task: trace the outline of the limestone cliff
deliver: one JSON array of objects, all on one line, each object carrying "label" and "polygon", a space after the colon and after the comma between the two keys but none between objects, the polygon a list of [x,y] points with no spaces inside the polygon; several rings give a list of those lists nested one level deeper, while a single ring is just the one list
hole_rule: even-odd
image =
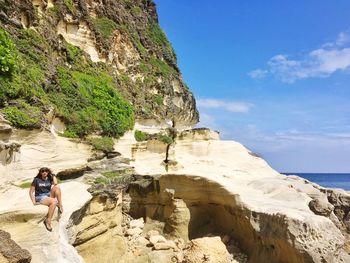
[{"label": "limestone cliff", "polygon": [[60,117],[67,126],[66,135],[70,137],[86,135],[92,133],[118,137],[133,126],[134,114],[138,121],[150,121],[155,124],[173,123],[177,127],[190,126],[198,122],[198,114],[193,96],[184,82],[176,63],[176,55],[163,31],[159,26],[155,3],[150,0],[124,0],[110,1],[88,0],[0,0],[0,42],[8,51],[8,62],[0,73],[0,108],[7,119],[15,126],[21,128],[39,128],[51,122],[55,116]]}]

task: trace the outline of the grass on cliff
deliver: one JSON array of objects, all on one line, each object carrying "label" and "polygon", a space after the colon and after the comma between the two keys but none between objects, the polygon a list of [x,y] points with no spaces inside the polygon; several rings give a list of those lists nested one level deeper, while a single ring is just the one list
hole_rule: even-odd
[{"label": "grass on cliff", "polygon": [[51,92],[49,95],[50,100],[55,104],[57,112],[64,120],[67,125],[67,131],[79,137],[83,137],[94,132],[98,132],[105,136],[116,137],[120,137],[127,130],[131,129],[134,124],[134,116],[133,107],[116,91],[112,77],[105,71],[97,67],[85,68],[85,72],[67,69],[66,67],[59,66],[57,70],[57,75],[61,89],[60,93]]},{"label": "grass on cliff", "polygon": [[98,18],[93,20],[93,25],[94,23],[95,28],[103,37],[108,38],[112,35],[114,30],[117,28],[117,24],[113,21],[105,17],[101,17],[103,18]]},{"label": "grass on cliff", "polygon": [[[85,56],[83,51],[72,45],[66,43],[66,57],[70,65],[59,63],[54,58],[54,52],[47,41],[37,31],[30,29],[22,29],[17,31],[17,36],[13,45],[9,45],[14,53],[18,55],[11,73],[0,77],[0,110],[13,126],[26,129],[39,128],[44,120],[44,112],[52,107],[56,109],[56,114],[63,119],[67,126],[66,137],[83,137],[92,133],[98,133],[105,136],[119,137],[127,130],[132,128],[134,123],[134,113],[132,105],[121,96],[117,90],[116,83],[105,66],[101,64],[94,64]],[[5,32],[6,41],[12,41]],[[53,76],[55,80],[54,85],[50,80]]]},{"label": "grass on cliff", "polygon": [[113,182],[116,179],[122,175],[116,171],[107,171],[109,172],[104,172],[103,171],[102,176],[96,178],[95,181],[96,184],[109,184]]},{"label": "grass on cliff", "polygon": [[73,13],[76,11],[74,5],[74,0],[63,0],[64,3],[69,10],[70,11]]},{"label": "grass on cliff", "polygon": [[9,34],[4,30],[0,28],[0,76],[5,74],[10,73],[15,69],[16,65],[15,60],[16,62],[17,56],[17,52],[14,44]]},{"label": "grass on cliff", "polygon": [[31,187],[32,181],[26,181],[28,182],[24,182],[19,185],[16,185],[19,187],[23,189],[26,189]]},{"label": "grass on cliff", "polygon": [[5,100],[21,98],[27,100],[39,100],[43,97],[45,93],[41,87],[45,77],[44,71],[47,67],[47,62],[46,55],[43,53],[47,50],[45,40],[37,33],[34,30],[28,29],[26,30],[21,30],[20,36],[16,41],[16,45],[12,51],[13,54],[18,54],[10,76],[8,75],[0,78],[0,103],[2,104]]},{"label": "grass on cliff", "polygon": [[[46,52],[51,52],[45,39],[35,31],[31,29],[23,29],[16,40],[14,54],[17,54],[14,68],[10,75],[5,75],[0,78],[0,101],[1,111],[13,126],[26,129],[39,128],[43,117],[42,108],[47,102],[47,96],[43,88],[43,84],[45,80],[45,71],[48,67],[48,61]],[[8,106],[4,107],[6,102]]]},{"label": "grass on cliff", "polygon": [[112,138],[110,137],[97,137],[95,138],[91,138],[88,140],[89,144],[93,146],[95,150],[106,152],[110,152],[113,151],[114,147],[114,143]]},{"label": "grass on cliff", "polygon": [[139,130],[135,130],[134,135],[135,140],[139,142],[148,140],[150,137],[151,136],[147,133]]},{"label": "grass on cliff", "polygon": [[25,102],[23,101],[16,101],[18,102],[18,106],[11,106],[7,107],[0,111],[5,115],[5,116],[7,120],[11,122],[11,124],[17,127],[22,128],[40,128],[41,124],[42,113],[40,109],[36,107],[31,106]]}]

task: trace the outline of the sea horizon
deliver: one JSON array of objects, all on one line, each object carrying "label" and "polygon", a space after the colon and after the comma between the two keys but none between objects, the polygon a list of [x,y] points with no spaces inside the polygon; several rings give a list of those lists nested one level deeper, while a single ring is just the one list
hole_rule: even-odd
[{"label": "sea horizon", "polygon": [[320,185],[320,186],[328,188],[338,188],[343,189],[347,191],[350,191],[350,173],[320,173],[312,172],[314,173],[286,172],[281,172],[281,174],[283,174],[287,176],[294,175],[304,178],[310,181]]}]

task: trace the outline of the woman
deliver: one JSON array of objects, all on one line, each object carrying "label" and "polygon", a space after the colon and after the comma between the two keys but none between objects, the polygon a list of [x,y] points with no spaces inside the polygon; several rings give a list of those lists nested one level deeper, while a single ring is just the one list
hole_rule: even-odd
[{"label": "woman", "polygon": [[38,205],[40,204],[48,206],[48,213],[46,218],[44,221],[45,226],[48,231],[52,231],[52,227],[51,222],[56,206],[57,205],[61,214],[63,211],[62,200],[61,195],[61,191],[58,185],[57,179],[50,169],[46,167],[42,167],[37,175],[34,179],[30,188],[29,193],[33,205]]}]

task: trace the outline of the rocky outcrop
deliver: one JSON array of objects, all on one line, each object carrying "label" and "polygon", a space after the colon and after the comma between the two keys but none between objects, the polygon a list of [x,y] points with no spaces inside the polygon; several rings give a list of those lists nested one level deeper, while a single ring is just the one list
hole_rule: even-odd
[{"label": "rocky outcrop", "polygon": [[122,235],[122,230],[121,226],[122,220],[121,201],[121,193],[111,188],[100,188],[89,189],[93,196],[90,202],[86,204],[83,208],[77,211],[71,216],[69,230],[70,243],[75,247],[80,255],[84,258],[85,262],[107,262],[113,259],[120,258],[126,251],[126,245]]},{"label": "rocky outcrop", "polygon": [[219,132],[210,130],[209,128],[195,128],[193,129],[181,131],[182,132],[178,133],[176,139],[181,140],[219,140]]},{"label": "rocky outcrop", "polygon": [[349,259],[345,252],[346,239],[334,222],[335,217],[331,205],[327,204],[326,214],[330,213],[329,217],[315,215],[310,209],[309,204],[313,199],[319,199],[327,202],[327,196],[313,185],[296,178],[283,176],[271,169],[264,161],[236,142],[221,141],[208,139],[202,135],[198,135],[197,140],[192,136],[178,136],[173,147],[173,157],[177,162],[177,167],[169,167],[167,172],[162,164],[163,155],[147,148],[142,151],[134,152],[134,159],[132,163],[139,174],[146,174],[151,177],[140,178],[137,182],[132,183],[129,191],[131,197],[130,214],[136,217],[143,217],[158,221],[162,230],[175,228],[177,224],[175,218],[180,218],[176,203],[186,203],[180,207],[183,212],[183,221],[178,221],[179,225],[188,225],[188,238],[191,239],[211,233],[229,234],[232,238],[248,256],[250,262],[309,262],[345,262]]},{"label": "rocky outcrop", "polygon": [[66,227],[71,214],[82,207],[92,196],[86,191],[87,186],[83,184],[74,182],[60,184],[63,200],[64,210],[63,214],[59,215],[55,212],[53,223],[53,232],[48,232],[45,228],[43,221],[47,213],[47,207],[41,205],[33,206],[28,196],[28,189],[7,189],[6,193],[0,195],[0,223],[1,227],[11,234],[13,240],[19,245],[30,252],[32,256],[32,262],[50,262],[54,263],[71,262],[82,262],[81,258],[73,247],[68,242]]},{"label": "rocky outcrop", "polygon": [[343,190],[339,189],[322,189],[321,187],[321,191],[325,192],[328,198],[329,203],[334,207],[333,211],[348,233],[350,234],[350,194],[347,192]]},{"label": "rocky outcrop", "polygon": [[184,257],[185,262],[192,263],[201,262],[224,263],[228,262],[229,255],[227,251],[225,246],[219,237],[215,237],[211,238],[206,236],[205,238],[194,239],[190,241],[186,249]]},{"label": "rocky outcrop", "polygon": [[11,123],[7,121],[1,113],[0,114],[0,140],[4,142],[8,142],[11,134],[12,132],[12,128],[10,124]]},{"label": "rocky outcrop", "polygon": [[[82,208],[71,215],[69,230],[70,241],[76,248],[86,262],[109,262],[115,259],[122,263],[141,262],[165,263],[168,262],[199,262],[201,258],[209,262],[236,262],[245,263],[245,260],[235,261],[234,258],[238,258],[237,254],[242,255],[237,248],[235,254],[230,254],[220,237],[208,237],[195,239],[187,242],[180,238],[175,237],[178,233],[174,227],[174,234],[170,235],[168,229],[167,235],[161,231],[154,230],[160,225],[154,221],[149,220],[145,223],[143,218],[134,219],[127,214],[129,210],[129,197],[111,186],[101,186],[90,188],[93,198]],[[169,237],[165,239],[164,234]],[[226,237],[226,244],[229,240]]]},{"label": "rocky outcrop", "polygon": [[[165,230],[175,228],[180,222],[188,231],[188,240],[212,234],[222,235],[227,234],[238,243],[242,250],[248,254],[249,262],[323,262],[330,262],[339,256],[344,239],[339,230],[328,220],[316,217],[306,211],[299,214],[302,218],[281,212],[277,214],[265,212],[247,205],[241,200],[239,195],[228,192],[220,185],[204,178],[181,175],[164,175],[155,180],[145,178],[132,184],[129,191],[131,197],[130,214],[136,217],[144,217],[159,221],[162,229]],[[174,201],[180,198],[186,204],[187,210],[181,215],[172,215],[177,210]],[[173,218],[179,218],[178,222]]]},{"label": "rocky outcrop", "polygon": [[[68,173],[67,170],[73,170],[78,171],[82,166],[85,167],[93,152],[90,146],[58,136],[56,136],[46,131],[33,130],[33,131],[15,130],[11,136],[11,140],[18,142],[16,145],[15,149],[20,149],[20,152],[12,150],[12,156],[11,160],[4,165],[0,165],[0,184],[11,181],[22,181],[31,180],[38,173],[38,169],[44,166],[49,167],[56,173],[64,170],[63,174]],[[9,160],[9,155],[4,153],[9,153],[12,149],[8,147],[7,151],[0,152],[0,157],[3,156],[5,160]],[[21,144],[21,147],[16,147]]]},{"label": "rocky outcrop", "polygon": [[0,262],[5,263],[27,263],[31,262],[31,255],[28,250],[23,249],[11,239],[11,235],[8,233],[2,230],[0,230]]},{"label": "rocky outcrop", "polygon": [[20,151],[20,144],[16,142],[10,141],[11,133],[12,135],[13,130],[9,122],[5,119],[1,113],[0,114],[0,164],[4,166],[5,165],[7,165],[12,162],[15,161],[17,156]]}]

